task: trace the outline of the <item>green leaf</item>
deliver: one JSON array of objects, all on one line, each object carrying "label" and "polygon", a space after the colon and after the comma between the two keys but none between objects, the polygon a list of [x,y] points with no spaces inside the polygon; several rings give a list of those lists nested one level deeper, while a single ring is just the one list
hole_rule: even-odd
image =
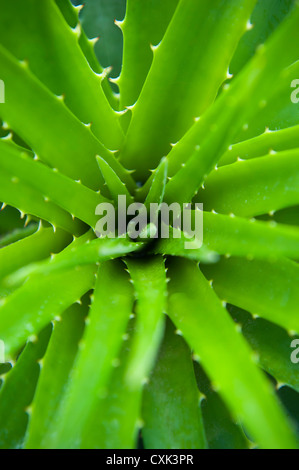
[{"label": "green leaf", "polygon": [[230,72],[235,75],[241,70],[254,54],[258,46],[265,43],[267,39],[275,30],[290,12],[294,6],[295,0],[258,0],[250,19],[252,26],[244,35],[241,39],[230,65]]},{"label": "green leaf", "polygon": [[169,262],[169,273],[171,280],[169,284],[169,315],[200,359],[209,376],[234,415],[238,416],[261,447],[268,448],[296,448],[296,441],[288,422],[278,404],[269,385],[256,367],[248,347],[216,295],[195,264],[191,261],[175,259]]},{"label": "green leaf", "polygon": [[182,338],[175,334],[173,326],[168,320],[164,338],[155,367],[144,390],[142,410],[142,417],[144,424],[142,435],[145,447],[149,449],[201,449],[205,447],[205,440],[202,421],[199,408],[199,394],[195,380],[190,350]]},{"label": "green leaf", "polygon": [[64,175],[48,167],[40,162],[35,161],[23,153],[6,145],[5,143],[0,142],[0,168],[11,175],[11,187],[15,190],[13,180],[21,181],[22,184],[26,184],[28,188],[38,192],[40,196],[44,201],[43,206],[50,202],[52,202],[74,216],[87,223],[89,226],[94,227],[98,219],[95,213],[96,206],[102,202],[109,202],[103,196],[90,189],[79,182],[76,182]]},{"label": "green leaf", "polygon": [[210,265],[202,266],[202,270],[208,278],[213,280],[213,287],[219,297],[226,301],[275,323],[286,329],[299,332],[298,308],[299,296],[298,286],[299,276],[299,268],[298,264],[287,259],[280,260],[277,262],[254,260],[247,260],[240,258],[223,259],[214,266]]},{"label": "green leaf", "polygon": [[298,206],[288,208],[275,212],[274,212],[273,216],[274,220],[278,223],[291,225],[298,226],[299,224],[299,206]]},{"label": "green leaf", "polygon": [[78,343],[82,336],[85,324],[84,319],[86,312],[86,305],[73,304],[62,316],[61,321],[54,323],[54,329],[45,355],[41,364],[41,372],[36,391],[32,408],[25,446],[27,448],[43,448],[43,440],[46,435],[55,415],[68,383],[73,364],[78,350]]},{"label": "green leaf", "polygon": [[23,228],[18,229],[18,228],[13,230],[13,231],[6,234],[0,238],[0,248],[2,248],[11,244],[11,243],[15,243],[33,234],[37,230],[38,226],[36,223],[32,223],[28,226]]},{"label": "green leaf", "polygon": [[[126,8],[126,0],[87,0],[80,14],[80,19],[88,37],[92,38],[99,37],[99,39],[95,45],[95,52],[101,64],[105,67],[112,67],[111,76],[116,78],[120,73],[122,58],[122,36],[121,32],[115,23],[115,20],[123,20]],[[76,3],[82,3],[77,1]]]},{"label": "green leaf", "polygon": [[233,419],[227,407],[218,393],[213,390],[211,383],[198,362],[194,362],[194,366],[195,374],[199,389],[201,391],[200,404],[205,433],[208,446],[209,449],[246,449],[251,446],[249,441],[246,437],[240,423]]},{"label": "green leaf", "polygon": [[52,329],[50,325],[43,330],[35,341],[29,341],[18,359],[15,366],[11,370],[5,377],[4,384],[1,389],[0,396],[0,448],[5,449],[22,448],[30,413],[30,405],[33,399],[36,386],[40,371],[40,367],[39,360],[44,356]]},{"label": "green leaf", "polygon": [[[2,11],[0,22],[0,43],[19,60],[25,60],[29,62],[30,71],[56,95],[65,95],[65,102],[68,107],[80,120],[86,124],[92,123],[91,130],[107,148],[118,149],[123,138],[117,115],[111,107],[105,96],[101,84],[102,77],[93,72],[84,56],[78,42],[80,31],[72,30],[66,22],[54,1],[50,0],[44,0],[41,4],[40,0],[27,0],[26,4],[21,0],[17,0],[12,4],[8,5],[6,1],[0,0],[0,7]],[[82,84],[84,84],[84,93],[82,93]],[[18,10],[18,16],[14,13]]]},{"label": "green leaf", "polygon": [[11,362],[5,362],[7,363],[2,363],[0,366],[0,390],[4,382],[5,378],[5,376],[12,368],[13,367]]},{"label": "green leaf", "polygon": [[74,6],[71,0],[55,0],[56,5],[57,5],[61,12],[64,18],[71,28],[75,28],[77,26],[79,13],[79,7]]},{"label": "green leaf", "polygon": [[[153,63],[142,91],[134,109],[125,144],[121,154],[121,159],[128,168],[136,169],[136,177],[143,181],[148,175],[148,169],[156,166],[160,159],[170,151],[170,143],[176,143],[193,123],[194,118],[201,115],[214,100],[221,83],[226,79],[228,66],[239,39],[245,30],[247,21],[256,0],[248,0],[225,2],[214,0],[208,4],[203,1],[191,2],[187,0],[182,0],[178,5],[168,29],[154,53]],[[234,28],[229,28],[233,18]],[[209,43],[205,40],[209,36]]]},{"label": "green leaf", "polygon": [[[137,305],[136,310],[136,319],[132,332],[130,327],[125,337],[126,341],[119,356],[119,363],[114,364],[117,366],[107,390],[107,398],[101,400],[98,404],[96,416],[101,416],[101,422],[97,424],[97,429],[92,432],[86,433],[83,446],[89,448],[130,448],[134,446],[140,411],[140,403],[143,384],[149,373],[156,356],[163,332],[164,322],[162,315],[164,307],[166,282],[164,264],[161,257],[149,259],[126,260],[136,292]],[[145,282],[148,287],[145,291],[143,287]]]},{"label": "green leaf", "polygon": [[1,203],[0,216],[0,226],[1,246],[5,243],[2,237],[6,235],[10,232],[17,231],[22,231],[25,225],[25,221],[21,214],[19,210],[12,207],[4,203]]},{"label": "green leaf", "polygon": [[293,422],[296,427],[297,433],[298,435],[299,431],[299,397],[298,392],[295,391],[286,386],[279,388],[277,394],[284,406],[288,415]]},{"label": "green leaf", "polygon": [[[200,220],[200,226],[194,221],[196,212],[192,211],[190,215],[191,221],[191,226],[194,227],[194,248],[189,245],[191,238],[188,239],[186,234],[177,229],[170,228],[170,237],[163,239],[159,239],[150,250],[155,253],[162,253],[186,257],[204,262],[214,262],[218,260],[217,255],[223,255],[246,256],[250,258],[270,259],[271,260],[283,257],[287,257],[299,259],[299,233],[298,228],[275,223],[276,221],[262,222],[255,219],[249,220],[238,217],[231,217],[224,215],[204,211]],[[201,245],[201,233],[202,231],[202,239],[203,243]],[[196,244],[196,237],[198,241]]]},{"label": "green leaf", "polygon": [[294,80],[297,80],[299,72],[299,57],[297,54],[296,62],[287,68],[279,79],[263,83],[259,91],[261,96],[261,100],[258,108],[246,109],[248,111],[243,128],[236,134],[234,142],[237,142],[250,139],[258,135],[262,134],[265,130],[269,129],[273,131],[298,125],[298,121],[299,104],[293,101],[292,93],[295,91],[291,86]]},{"label": "green leaf", "polygon": [[[98,74],[102,74],[103,70],[96,56],[94,49],[95,42],[99,38],[88,39],[83,29],[80,30],[79,43],[81,49],[93,71]],[[55,0],[56,3],[68,24],[74,29],[78,27],[79,19],[79,12],[81,11],[82,5],[77,6],[73,6],[70,0]],[[108,76],[105,76],[106,72],[104,72],[103,77],[101,84],[107,98],[111,106],[116,110],[119,108],[119,102],[118,98],[114,92],[113,92],[108,79]]]},{"label": "green leaf", "polygon": [[5,342],[6,353],[9,357],[25,342],[28,337],[38,332],[48,323],[63,312],[67,308],[75,302],[93,286],[95,266],[87,266],[43,276],[38,275],[33,276],[22,286],[0,302],[1,338]]},{"label": "green leaf", "polygon": [[189,238],[186,237],[184,233],[178,229],[175,229],[169,226],[169,237],[165,238],[161,238],[156,241],[150,248],[150,253],[157,254],[176,256],[178,256],[204,262],[205,263],[214,263],[219,260],[219,255],[215,251],[209,250],[205,244],[201,244],[200,240],[194,240],[194,248],[187,248],[189,243],[192,243]]},{"label": "green leaf", "polygon": [[208,249],[222,255],[227,254],[235,256],[245,256],[263,259],[274,259],[280,257],[287,257],[299,259],[299,229],[272,222],[259,222],[254,219],[250,220],[207,212],[203,212],[203,242]]},{"label": "green leaf", "polygon": [[92,240],[92,232],[88,232],[81,237],[70,244],[67,248],[56,255],[52,255],[51,260],[42,261],[38,263],[33,263],[28,265],[14,273],[4,280],[4,285],[9,287],[24,282],[30,275],[41,275],[45,276],[51,274],[59,272],[66,272],[71,269],[77,269],[81,266],[89,265],[109,260],[137,251],[142,247],[142,243],[136,243],[132,242],[128,239],[120,238],[108,239],[110,238],[101,238]]},{"label": "green leaf", "polygon": [[0,277],[1,279],[13,272],[30,263],[38,261],[48,257],[52,253],[56,253],[63,249],[67,243],[71,241],[71,237],[61,231],[54,232],[52,228],[44,228],[41,226],[33,234],[26,237],[1,249],[0,252]]},{"label": "green leaf", "polygon": [[[158,229],[160,205],[163,201],[167,179],[167,172],[168,164],[166,158],[163,158],[153,174],[153,178],[149,179],[147,187],[144,186],[135,192],[135,196],[138,201],[144,201],[145,211],[144,217],[148,222],[148,214],[150,214],[150,223],[140,232],[139,239],[142,241],[147,238],[155,237],[158,233]],[[156,205],[154,211],[152,204]]]},{"label": "green leaf", "polygon": [[241,142],[229,147],[229,149],[224,153],[219,162],[219,166],[235,163],[239,159],[249,159],[267,155],[271,153],[297,148],[299,147],[299,126],[296,126],[277,131],[271,131],[267,130],[261,135],[248,140]]},{"label": "green leaf", "polygon": [[157,168],[153,173],[152,178],[148,179],[148,184],[141,187],[142,188],[137,189],[135,193],[138,200],[145,200],[146,209],[150,209],[150,203],[162,203],[163,201],[167,179],[168,162],[166,158],[163,158]]},{"label": "green leaf", "polygon": [[113,200],[117,203],[119,195],[125,195],[127,198],[129,203],[133,203],[134,201],[133,197],[130,194],[124,183],[120,179],[117,175],[105,160],[98,156],[97,155],[96,159],[104,180],[109,190],[109,192]]},{"label": "green leaf", "polygon": [[84,442],[84,447],[88,448],[109,449],[135,449],[137,444],[138,431],[142,425],[141,416],[141,405],[142,387],[135,388],[129,387],[126,378],[126,374],[129,363],[128,359],[130,355],[132,341],[134,341],[134,319],[129,323],[122,348],[117,358],[114,362],[114,369],[106,391],[106,396],[100,400],[94,414],[99,417],[95,427],[92,433],[87,433]]},{"label": "green leaf", "polygon": [[242,332],[252,348],[256,353],[261,367],[275,378],[280,388],[284,383],[299,392],[299,388],[298,365],[293,363],[290,358],[292,352],[291,343],[294,339],[299,339],[299,336],[295,337],[291,337],[285,330],[270,322],[261,318],[253,318],[249,313],[229,304],[228,309],[235,322],[242,326]]},{"label": "green leaf", "polygon": [[277,154],[244,161],[239,161],[230,165],[223,166],[209,176],[205,182],[204,189],[201,189],[196,196],[195,200],[202,203],[205,210],[214,210],[218,212],[229,214],[230,213],[243,217],[250,217],[263,214],[295,205],[299,203],[299,149],[294,149]]},{"label": "green leaf", "polygon": [[50,222],[55,227],[59,227],[70,233],[78,235],[82,232],[82,223],[75,219],[74,221],[71,215],[50,201],[45,201],[44,196],[33,188],[27,185],[10,173],[3,170],[0,171],[0,199],[5,200],[7,204],[15,207],[22,211],[21,215],[30,214]]},{"label": "green leaf", "polygon": [[133,190],[135,186],[131,176],[116,160],[112,153],[107,150],[95,137],[88,126],[84,126],[71,112],[59,97],[55,96],[32,74],[26,64],[17,60],[4,48],[0,45],[0,56],[1,76],[5,83],[9,84],[6,88],[6,102],[0,106],[0,115],[8,124],[14,130],[27,142],[40,159],[53,168],[56,168],[64,174],[76,180],[80,180],[87,186],[97,190],[104,184],[95,158],[96,155],[101,155],[120,176],[122,180]]},{"label": "green leaf", "polygon": [[233,420],[231,418],[223,402],[218,394],[214,392],[211,392],[206,399],[202,400],[201,405],[201,410],[205,428],[209,449],[247,449],[252,447],[246,437],[240,426]]},{"label": "green leaf", "polygon": [[[133,304],[133,292],[128,278],[120,261],[111,261],[103,264],[99,270],[94,295],[94,301],[90,310],[88,323],[82,340],[80,344],[80,351],[77,357],[72,375],[64,398],[61,403],[54,422],[44,439],[44,446],[52,448],[65,448],[92,447],[98,433],[98,414],[94,413],[100,397],[104,394],[113,368],[112,364],[120,350]],[[83,441],[83,434],[87,435],[87,442]],[[113,305],[113,314],[111,314],[111,305]]]},{"label": "green leaf", "polygon": [[[11,131],[9,131],[9,132],[6,136],[1,138],[0,140],[5,142],[12,147],[16,148],[22,151],[27,153],[29,156],[34,157],[34,154],[28,147],[25,142],[20,142],[21,139]],[[19,144],[23,143],[22,144],[22,145]]]},{"label": "green leaf", "polygon": [[[299,7],[293,13],[263,47],[259,49],[254,57],[244,69],[221,94],[212,107],[201,117],[172,149],[168,156],[170,180],[166,186],[165,201],[170,202],[177,201],[188,202],[195,194],[211,170],[214,169],[222,155],[230,145],[234,143],[238,131],[244,127],[246,130],[250,117],[252,122],[256,121],[262,108],[271,97],[275,103],[274,96],[277,91],[279,99],[281,93],[289,92],[290,78],[293,72],[292,68],[286,68],[290,62],[298,59],[297,51],[295,47],[298,28]],[[264,122],[262,133],[269,122]],[[250,138],[243,135],[243,140]],[[273,85],[273,76],[276,77]],[[288,101],[292,104],[288,95]],[[250,99],[250,106],[247,104]]]},{"label": "green leaf", "polygon": [[122,31],[124,39],[123,62],[121,74],[117,83],[120,89],[120,104],[122,109],[126,106],[131,106],[136,102],[148,74],[153,58],[153,52],[150,46],[160,43],[171,20],[179,1],[175,0],[146,0],[142,2],[138,0],[127,0],[126,14],[124,20],[118,24]]},{"label": "green leaf", "polygon": [[129,363],[125,378],[129,387],[137,390],[147,377],[154,363],[161,340],[162,340],[164,328],[164,321],[166,290],[166,280],[164,260],[160,255],[156,257],[138,258],[139,259],[127,258],[125,261],[134,286],[137,303],[136,310],[135,334],[131,346],[131,351],[128,360]]}]

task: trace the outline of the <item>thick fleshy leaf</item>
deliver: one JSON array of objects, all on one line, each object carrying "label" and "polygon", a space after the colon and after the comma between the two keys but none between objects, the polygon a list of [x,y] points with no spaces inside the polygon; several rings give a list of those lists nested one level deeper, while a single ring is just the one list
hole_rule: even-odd
[{"label": "thick fleshy leaf", "polygon": [[[256,0],[229,1],[229,3],[216,0],[209,3],[202,1],[193,2],[182,0],[178,5],[168,29],[161,42],[154,51],[153,63],[142,91],[134,109],[125,144],[121,154],[121,159],[128,168],[136,169],[136,177],[144,181],[148,174],[148,169],[155,167],[161,158],[169,152],[171,143],[177,142],[192,124],[195,117],[200,116],[214,100],[221,84],[226,79],[228,66],[239,39],[246,29],[246,24]],[[233,18],[234,28],[229,28]],[[209,43],[205,40],[209,36]]]},{"label": "thick fleshy leaf", "polygon": [[[209,284],[193,262],[175,259],[169,262],[169,273],[170,277],[168,311],[171,318],[199,357],[204,368],[234,415],[238,416],[251,434],[261,447],[268,448],[297,448],[296,440],[287,420],[279,406],[269,385],[255,365],[250,351],[245,341],[237,330],[225,309]],[[221,351],[221,362],[219,358],[219,351]]]},{"label": "thick fleshy leaf", "polygon": [[[210,171],[214,169],[222,155],[230,145],[234,143],[238,130],[247,128],[249,118],[254,124],[263,106],[273,97],[277,91],[279,97],[281,92],[289,91],[290,82],[293,71],[288,65],[298,59],[298,52],[295,46],[297,40],[299,8],[297,7],[293,14],[283,24],[264,46],[258,50],[254,57],[243,70],[224,91],[215,102],[172,149],[168,156],[170,179],[166,187],[165,200],[169,202],[175,201],[188,202],[203,183]],[[269,123],[265,122],[261,133]],[[273,76],[277,77],[273,84]],[[292,104],[288,96],[288,102]],[[243,139],[249,138],[244,135]]]},{"label": "thick fleshy leaf", "polygon": [[32,277],[22,286],[0,302],[1,334],[1,338],[5,344],[6,354],[10,357],[18,348],[22,346],[28,337],[39,332],[44,326],[56,317],[61,315],[64,310],[82,297],[89,289],[93,287],[95,266],[88,266],[62,272],[58,272],[45,276],[36,275]]},{"label": "thick fleshy leaf", "polygon": [[286,224],[288,225],[299,226],[299,205],[296,206],[292,207],[291,207],[278,211],[274,212],[274,214],[270,213],[270,217],[272,216],[277,223]]},{"label": "thick fleshy leaf", "polygon": [[20,210],[22,215],[29,214],[47,221],[55,227],[59,227],[67,232],[78,235],[84,230],[84,226],[78,219],[73,219],[71,215],[51,201],[47,201],[42,194],[13,176],[11,173],[1,170],[0,177],[0,193],[2,198],[10,205]]},{"label": "thick fleshy leaf", "polygon": [[[116,77],[120,74],[122,59],[122,45],[123,41],[121,32],[115,23],[115,20],[121,20],[124,18],[126,9],[126,0],[88,0],[84,3],[84,7],[80,13],[80,20],[86,33],[89,38],[99,38],[95,45],[95,52],[102,66],[112,68],[111,73],[111,77]],[[84,2],[76,0],[75,3],[80,4]]]},{"label": "thick fleshy leaf", "polygon": [[[105,95],[101,85],[102,77],[93,72],[84,56],[78,42],[80,31],[72,30],[65,21],[59,9],[53,0],[27,0],[25,4],[22,0],[17,0],[12,4],[1,0],[0,7],[2,12],[0,22],[0,43],[19,60],[26,60],[29,64],[30,71],[56,95],[64,95],[66,104],[83,123],[87,124],[92,123],[91,130],[107,148],[118,149],[122,140],[122,134],[117,115],[111,107]],[[82,94],[82,84],[86,85]],[[74,73],[69,73],[70,69]]]},{"label": "thick fleshy leaf", "polygon": [[213,281],[213,287],[220,298],[248,311],[254,315],[258,315],[281,326],[286,329],[299,332],[299,320],[298,315],[299,293],[298,289],[299,275],[299,265],[296,263],[287,259],[282,259],[276,262],[255,260],[248,260],[234,257],[227,259],[223,258],[221,261],[213,266],[211,265],[202,266],[202,270],[207,277]]},{"label": "thick fleshy leaf", "polygon": [[125,185],[113,170],[105,160],[98,156],[97,155],[96,159],[104,180],[109,190],[112,199],[117,203],[119,195],[124,195],[128,198],[128,203],[133,203],[134,201],[133,197],[130,194],[128,190]]},{"label": "thick fleshy leaf", "polygon": [[152,253],[159,253],[180,256],[205,262],[214,262],[218,260],[218,255],[223,255],[244,256],[261,259],[273,259],[285,257],[289,257],[295,259],[299,259],[299,232],[297,228],[281,224],[278,224],[274,221],[262,222],[254,219],[250,220],[238,217],[234,217],[203,211],[201,225],[195,225],[195,216],[193,211],[191,215],[194,228],[195,236],[199,237],[201,230],[203,235],[202,240],[204,244],[196,246],[194,239],[194,248],[184,233],[176,229],[170,229],[170,237],[168,238],[157,240],[151,249]]},{"label": "thick fleshy leaf", "polygon": [[249,220],[238,217],[231,217],[213,213],[203,212],[203,244],[210,250],[222,255],[245,256],[264,259],[272,259],[284,257],[299,259],[299,231],[296,227],[291,227],[273,222],[262,222],[254,220]]},{"label": "thick fleshy leaf", "polygon": [[262,45],[291,11],[296,0],[258,0],[250,19],[251,26],[241,39],[230,65],[230,72],[235,75],[239,72],[242,68],[254,54],[258,46]]},{"label": "thick fleshy leaf", "polygon": [[163,201],[167,179],[167,175],[168,163],[166,158],[161,160],[161,161],[155,172],[147,195],[145,199],[145,206],[150,210],[150,203],[155,203],[159,204],[163,202]]},{"label": "thick fleshy leaf", "polygon": [[16,364],[6,376],[0,394],[0,448],[5,449],[22,448],[28,423],[30,412],[30,408],[33,398],[40,371],[40,366],[39,361],[44,356],[52,330],[52,326],[47,326],[34,341],[28,341],[24,349],[18,359]]},{"label": "thick fleshy leaf", "polygon": [[194,374],[190,350],[182,338],[176,334],[173,325],[168,321],[163,342],[154,369],[144,390],[142,410],[142,417],[144,424],[142,431],[142,435],[145,447],[151,449],[193,449],[205,447],[205,439],[202,420],[199,408],[199,395]]},{"label": "thick fleshy leaf", "polygon": [[[249,220],[238,217],[233,217],[204,211],[200,220],[200,225],[195,222],[195,214],[192,210],[191,217],[191,224],[194,229],[194,235],[193,239],[187,238],[187,234],[177,229],[170,228],[168,238],[160,239],[150,248],[152,252],[184,257],[204,262],[216,262],[220,255],[225,255],[244,256],[265,259],[274,259],[284,257],[299,259],[299,232],[296,227],[287,226],[282,224],[278,224],[273,220],[262,222],[255,219]],[[202,244],[200,243],[201,237],[202,232]],[[196,244],[196,236],[199,240]]]},{"label": "thick fleshy leaf", "polygon": [[[38,224],[36,223],[32,223],[28,226],[23,228],[17,228],[15,229],[11,232],[5,234],[0,237],[0,248],[2,248],[11,244],[11,243],[15,243],[35,233],[38,228]],[[0,218],[0,226],[1,224],[1,216]]]},{"label": "thick fleshy leaf", "polygon": [[[126,260],[136,292],[137,305],[136,310],[136,320],[133,325],[129,325],[127,333],[124,337],[126,341],[115,364],[116,368],[107,389],[107,397],[99,401],[95,414],[100,417],[96,427],[91,434],[87,428],[83,444],[83,448],[134,448],[140,417],[141,396],[143,385],[146,381],[158,351],[164,324],[162,315],[164,306],[166,281],[164,264],[161,256],[151,259]],[[143,289],[143,282],[147,285],[148,289]]]},{"label": "thick fleshy leaf", "polygon": [[248,217],[252,217],[299,204],[299,150],[295,149],[276,154],[244,161],[239,161],[230,165],[223,166],[213,173],[206,179],[204,187],[197,193],[195,201],[203,203],[205,210],[213,210],[223,213],[228,214],[232,213],[239,216]]},{"label": "thick fleshy leaf", "polygon": [[[166,295],[166,278],[164,261],[161,255],[156,257],[132,259],[128,258],[125,261],[134,286],[137,303],[136,310],[135,334],[131,346],[131,351],[128,359],[129,363],[126,378],[128,385],[133,389],[138,388],[147,377],[152,367],[156,357],[159,346],[163,336],[164,326],[165,301]],[[146,284],[146,289],[143,288]]]},{"label": "thick fleshy leaf", "polygon": [[267,155],[271,153],[297,148],[299,147],[299,126],[294,126],[289,128],[277,131],[270,131],[267,129],[262,135],[239,143],[229,147],[229,149],[224,153],[219,162],[219,166],[235,163],[239,159],[249,159]]},{"label": "thick fleshy leaf", "polygon": [[[187,258],[194,260],[201,261],[204,263],[214,263],[220,259],[218,253],[207,248],[206,244],[201,244],[200,241],[193,243],[190,239],[185,236],[183,232],[178,229],[174,229],[171,227],[169,227],[169,237],[165,238],[161,238],[156,241],[150,248],[150,253],[157,254],[176,256]],[[190,244],[194,246],[190,248]]]},{"label": "thick fleshy leaf", "polygon": [[123,238],[116,238],[112,239],[106,238],[93,239],[93,232],[88,232],[70,244],[67,248],[56,255],[52,255],[50,260],[42,261],[38,263],[33,263],[20,269],[5,279],[4,283],[7,287],[17,285],[25,281],[30,275],[41,275],[45,276],[57,272],[63,273],[71,269],[77,269],[81,266],[91,265],[97,263],[117,258],[138,250],[142,247],[142,243],[135,243]]},{"label": "thick fleshy leaf", "polygon": [[52,228],[43,228],[42,226],[31,235],[30,235],[20,240],[5,247],[0,250],[0,280],[20,268],[30,263],[38,261],[48,257],[53,253],[56,253],[62,250],[71,240],[70,236],[61,231],[54,232]]},{"label": "thick fleshy leaf", "polygon": [[110,449],[132,449],[137,447],[138,433],[142,427],[141,412],[142,385],[134,388],[129,386],[126,379],[126,375],[129,365],[129,359],[132,341],[134,340],[134,318],[129,323],[124,339],[123,347],[116,359],[113,363],[114,369],[104,397],[99,401],[95,410],[95,415],[98,419],[91,433],[87,431],[83,445],[84,448]]},{"label": "thick fleshy leaf", "polygon": [[165,0],[162,2],[159,0],[146,0],[142,2],[138,0],[127,0],[127,5],[125,18],[122,22],[118,23],[122,31],[124,39],[123,63],[120,77],[117,83],[120,89],[120,107],[131,106],[136,102],[144,83],[153,60],[153,52],[150,47],[160,43],[171,20],[179,1],[177,0]]},{"label": "thick fleshy leaf", "polygon": [[0,193],[0,198],[5,202],[10,202],[5,200],[5,196],[10,199],[13,200],[18,182],[27,186],[29,191],[38,193],[39,199],[43,199],[44,203],[40,210],[43,212],[43,208],[50,202],[59,207],[68,213],[78,218],[87,223],[90,227],[95,227],[97,219],[95,212],[96,206],[102,202],[109,202],[103,196],[85,186],[81,182],[77,182],[39,162],[35,161],[27,155],[0,142],[0,169],[9,174],[11,183],[11,191],[6,193],[3,189]]},{"label": "thick fleshy leaf", "polygon": [[235,321],[242,326],[242,332],[252,348],[257,354],[260,366],[275,378],[278,383],[279,387],[285,384],[293,388],[299,393],[299,388],[298,365],[291,361],[291,353],[294,351],[290,344],[294,341],[299,340],[299,335],[290,337],[287,331],[268,321],[261,318],[253,318],[249,313],[229,304],[228,310]]},{"label": "thick fleshy leaf", "polygon": [[233,419],[226,405],[218,393],[213,390],[211,383],[198,362],[194,362],[194,366],[195,374],[199,389],[201,393],[200,400],[200,405],[206,438],[207,444],[209,449],[245,449],[250,447],[250,442],[247,438],[240,424]]},{"label": "thick fleshy leaf", "polygon": [[[3,237],[14,231],[22,233],[25,227],[25,220],[22,213],[18,210],[4,203],[1,203],[0,218],[0,247],[4,246],[5,242]],[[36,231],[36,226],[31,230]],[[26,230],[25,232],[25,236],[26,236]]]},{"label": "thick fleshy leaf", "polygon": [[87,312],[86,306],[83,302],[83,305],[75,304],[68,309],[62,316],[61,321],[54,323],[53,332],[45,355],[41,364],[41,372],[36,391],[33,404],[31,408],[29,427],[25,444],[26,448],[42,448],[44,436],[46,436],[67,386],[72,368],[78,349],[78,343],[82,336],[85,324],[84,318]]},{"label": "thick fleshy leaf", "polygon": [[[89,64],[95,73],[99,74],[103,74],[103,69],[98,60],[95,53],[94,48],[96,42],[98,38],[94,38],[94,36],[91,36],[92,40],[88,38],[83,29],[78,26],[79,20],[79,13],[82,9],[82,5],[74,6],[70,0],[55,0],[56,3],[64,17],[66,21],[71,27],[71,28],[80,30],[79,35],[79,45]],[[106,96],[111,106],[117,111],[119,107],[119,102],[118,98],[114,92],[113,92],[108,79],[108,76],[105,76],[106,72],[104,72],[103,77],[101,83]],[[85,27],[87,26],[85,21]]]},{"label": "thick fleshy leaf", "polygon": [[[60,171],[64,174],[76,180],[80,180],[87,186],[97,190],[104,184],[95,158],[97,154],[102,156],[120,176],[123,182],[127,183],[130,188],[134,190],[134,183],[128,172],[120,165],[114,157],[95,137],[88,126],[81,123],[64,104],[62,99],[51,93],[32,73],[26,63],[19,61],[0,44],[0,54],[1,76],[5,83],[9,84],[6,88],[6,103],[1,104],[0,115],[7,123],[9,127],[15,131],[26,141],[41,160]],[[50,118],[55,115],[55,119]]]},{"label": "thick fleshy leaf", "polygon": [[290,388],[286,386],[284,386],[278,389],[277,395],[283,404],[290,419],[293,423],[294,427],[296,427],[297,432],[299,435],[299,393]]},{"label": "thick fleshy leaf", "polygon": [[[259,92],[263,94],[258,108],[248,108],[244,125],[235,136],[233,143],[250,139],[259,135],[268,129],[275,131],[298,125],[299,123],[298,115],[299,111],[299,104],[296,100],[297,92],[292,83],[297,83],[299,71],[299,55],[297,52],[296,60],[293,64],[286,68],[279,81],[275,80],[271,84],[265,81],[261,86]],[[268,86],[271,86],[270,93]]]},{"label": "thick fleshy leaf", "polygon": [[[80,350],[75,363],[72,375],[56,416],[44,439],[44,447],[49,448],[67,448],[92,447],[98,432],[98,423],[99,415],[95,412],[100,398],[105,394],[108,381],[113,369],[113,361],[119,353],[133,304],[133,292],[128,276],[124,271],[124,267],[120,261],[110,261],[105,263],[99,268],[92,306],[88,316],[89,320],[80,345]],[[87,443],[82,439],[87,434]],[[113,305],[113,314],[111,314],[111,305]]]}]

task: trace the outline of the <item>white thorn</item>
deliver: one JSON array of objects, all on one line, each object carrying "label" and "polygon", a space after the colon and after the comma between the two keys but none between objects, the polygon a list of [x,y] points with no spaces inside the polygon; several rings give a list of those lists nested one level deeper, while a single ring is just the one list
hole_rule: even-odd
[{"label": "white thorn", "polygon": [[76,26],[73,28],[72,29],[73,33],[77,36],[79,37],[81,33],[81,26],[79,22],[78,22]]},{"label": "white thorn", "polygon": [[155,50],[157,50],[160,45],[160,43],[159,43],[156,45],[150,44],[150,47],[153,52],[155,52]]},{"label": "white thorn", "polygon": [[248,20],[246,25],[246,29],[247,31],[251,30],[254,26],[254,24],[252,24],[250,20]]},{"label": "white thorn", "polygon": [[95,46],[95,44],[99,41],[100,37],[98,36],[90,39],[89,38],[89,43],[93,45],[91,46]]}]

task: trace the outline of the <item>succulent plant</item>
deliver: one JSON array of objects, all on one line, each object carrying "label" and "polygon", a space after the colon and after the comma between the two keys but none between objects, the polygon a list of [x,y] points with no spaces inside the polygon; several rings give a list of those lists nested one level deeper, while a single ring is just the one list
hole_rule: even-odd
[{"label": "succulent plant", "polygon": [[[0,199],[3,203],[0,219],[0,339],[5,351],[5,363],[0,365],[0,448],[200,449],[205,448],[296,448],[298,444],[299,364],[290,357],[299,341],[299,127],[296,82],[299,78],[299,3],[291,0],[166,0],[88,1],[83,9],[65,0],[0,0],[0,77],[5,98],[0,104]],[[203,203],[203,245],[186,249],[187,235],[177,230],[174,219],[169,221],[169,237],[145,235],[136,239],[119,232],[116,237],[96,237],[97,206],[104,202],[116,204],[120,195],[130,202],[168,204]],[[99,42],[88,37],[101,33]]]}]

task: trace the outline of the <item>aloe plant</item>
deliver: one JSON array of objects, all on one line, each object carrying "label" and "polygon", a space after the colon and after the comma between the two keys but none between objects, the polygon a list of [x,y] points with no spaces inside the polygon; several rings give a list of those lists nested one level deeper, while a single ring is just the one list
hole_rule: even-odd
[{"label": "aloe plant", "polygon": [[[83,9],[65,0],[0,0],[0,78],[5,85],[5,101],[0,103],[0,199],[3,203],[0,215],[0,338],[5,347],[5,363],[0,366],[0,448],[202,449],[207,448],[298,448],[298,419],[294,410],[299,402],[299,365],[291,361],[291,342],[299,338],[299,226],[299,139],[298,104],[291,102],[291,83],[298,78],[299,5],[298,1],[232,0],[166,0],[88,1]],[[186,234],[178,233],[171,219],[169,238],[149,238],[151,226],[136,241],[129,233],[99,238],[94,234],[99,217],[95,208],[102,203],[116,204],[120,195],[132,203],[203,203],[203,245],[186,250]],[[87,37],[101,35],[99,41]]]}]

